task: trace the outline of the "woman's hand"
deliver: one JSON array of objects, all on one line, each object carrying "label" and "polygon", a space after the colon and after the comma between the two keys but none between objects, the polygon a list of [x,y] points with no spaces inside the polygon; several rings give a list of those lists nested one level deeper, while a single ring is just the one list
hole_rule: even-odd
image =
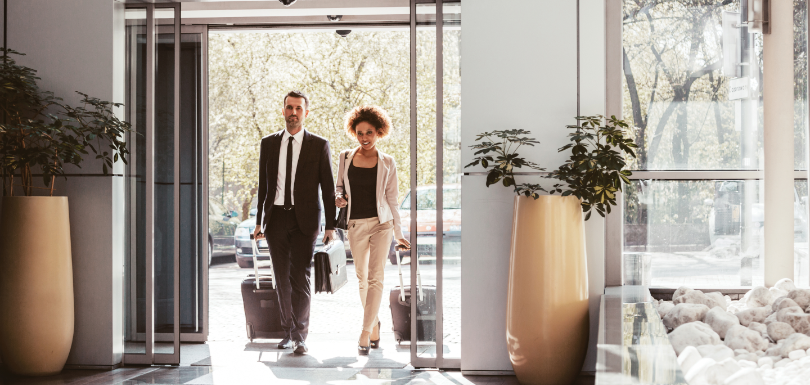
[{"label": "woman's hand", "polygon": [[397,244],[400,245],[404,246],[408,250],[410,249],[410,245],[409,241],[403,238],[399,238],[401,239],[397,239]]},{"label": "woman's hand", "polygon": [[335,202],[336,207],[341,208],[346,207],[347,203],[347,199],[346,201],[343,197],[339,196],[340,197],[336,197]]}]

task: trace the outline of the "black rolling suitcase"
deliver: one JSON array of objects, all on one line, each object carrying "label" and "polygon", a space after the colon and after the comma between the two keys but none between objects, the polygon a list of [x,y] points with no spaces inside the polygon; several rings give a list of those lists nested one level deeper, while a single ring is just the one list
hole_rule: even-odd
[{"label": "black rolling suitcase", "polygon": [[259,275],[257,260],[258,249],[255,239],[251,233],[251,240],[253,251],[253,260],[254,274],[249,275],[241,284],[241,289],[245,311],[247,335],[251,342],[256,338],[267,339],[280,339],[288,336],[282,328],[279,310],[279,305],[273,269],[271,260],[270,274]]},{"label": "black rolling suitcase", "polygon": [[412,293],[411,287],[404,285],[398,247],[395,255],[398,268],[400,284],[391,290],[389,298],[393,322],[393,332],[398,343],[405,341],[411,341],[411,306],[413,297],[417,299],[417,341],[436,341],[436,288],[432,285],[421,285],[418,260],[411,262],[416,263],[417,279],[417,288],[416,293]]}]

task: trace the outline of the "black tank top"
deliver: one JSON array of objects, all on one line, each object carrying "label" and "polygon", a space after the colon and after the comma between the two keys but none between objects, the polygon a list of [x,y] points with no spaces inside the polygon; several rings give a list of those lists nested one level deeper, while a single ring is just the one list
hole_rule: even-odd
[{"label": "black tank top", "polygon": [[361,219],[377,217],[378,216],[376,200],[377,165],[371,168],[365,168],[355,167],[352,162],[349,167],[348,174],[352,192],[351,201],[352,205],[350,219]]}]

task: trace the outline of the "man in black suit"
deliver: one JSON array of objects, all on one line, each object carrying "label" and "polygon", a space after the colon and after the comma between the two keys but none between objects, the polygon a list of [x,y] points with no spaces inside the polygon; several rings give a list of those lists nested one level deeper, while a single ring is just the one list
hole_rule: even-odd
[{"label": "man in black suit", "polygon": [[320,187],[322,202],[326,203],[324,244],[334,237],[334,223],[336,208],[334,204],[334,183],[332,174],[330,148],[327,140],[304,130],[303,124],[309,112],[309,100],[301,91],[291,91],[284,98],[283,115],[285,119],[286,129],[262,138],[260,154],[257,218],[257,224],[254,233],[256,239],[267,238],[277,284],[282,326],[288,335],[277,346],[282,349],[295,348],[296,355],[308,352],[305,342],[308,333],[311,293],[310,286],[311,266],[316,238],[319,232],[321,209],[318,193]]}]

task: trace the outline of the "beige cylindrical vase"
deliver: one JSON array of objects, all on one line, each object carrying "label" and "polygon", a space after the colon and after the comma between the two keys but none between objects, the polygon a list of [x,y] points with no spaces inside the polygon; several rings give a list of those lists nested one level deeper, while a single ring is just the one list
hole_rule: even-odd
[{"label": "beige cylindrical vase", "polygon": [[2,217],[0,221],[0,355],[4,364],[12,373],[29,376],[40,376],[56,374],[62,370],[69,354],[74,332],[74,307],[72,261],[67,197],[4,197],[2,203]]},{"label": "beige cylindrical vase", "polygon": [[581,370],[587,349],[589,330],[588,305],[588,286],[583,219],[579,200],[572,196],[540,196],[537,200],[527,197],[515,197],[511,248],[507,311],[507,341],[510,360],[520,384],[571,384]]}]

